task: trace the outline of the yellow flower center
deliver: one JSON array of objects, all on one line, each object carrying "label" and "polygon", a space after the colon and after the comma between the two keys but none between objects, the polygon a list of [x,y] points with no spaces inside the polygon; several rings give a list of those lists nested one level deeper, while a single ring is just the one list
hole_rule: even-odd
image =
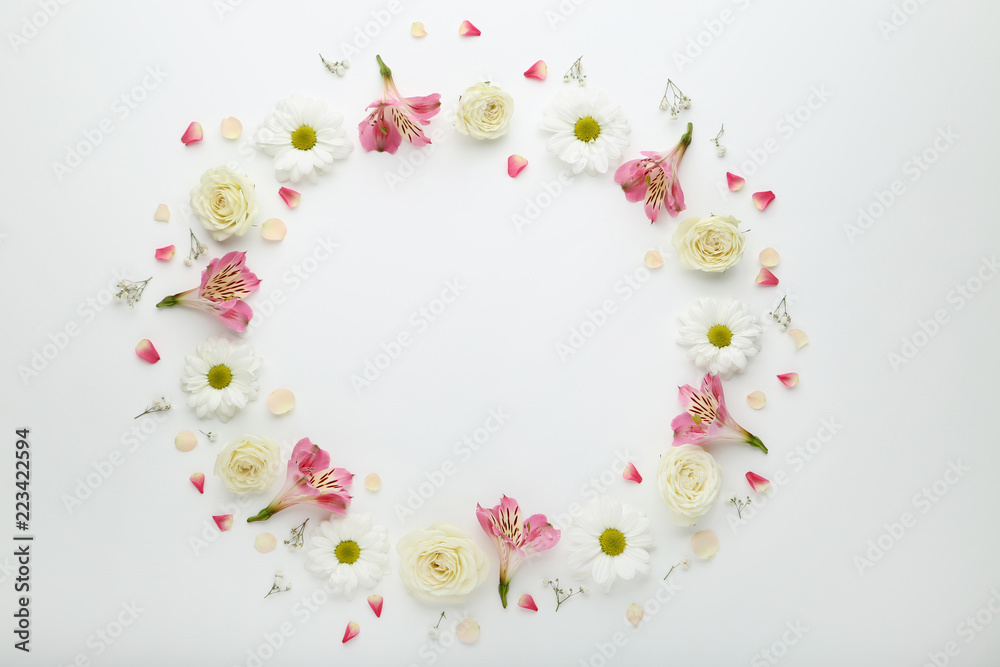
[{"label": "yellow flower center", "polygon": [[599,541],[602,551],[609,556],[617,556],[623,553],[626,547],[626,540],[624,534],[619,530],[612,528],[608,528],[600,536]]},{"label": "yellow flower center", "polygon": [[225,388],[231,383],[232,377],[231,371],[227,366],[219,364],[211,368],[208,373],[208,381],[211,387],[220,390]]},{"label": "yellow flower center", "polygon": [[360,555],[360,549],[357,543],[351,540],[346,540],[339,543],[335,549],[335,555],[340,563],[348,564],[352,564],[356,562]]},{"label": "yellow flower center", "polygon": [[708,338],[709,342],[718,348],[723,348],[730,345],[732,337],[732,333],[730,329],[724,325],[719,324],[712,327],[708,332]]},{"label": "yellow flower center", "polygon": [[579,140],[589,143],[594,140],[601,134],[601,127],[593,117],[588,116],[579,119],[576,123],[574,129],[575,134]]},{"label": "yellow flower center", "polygon": [[309,150],[315,146],[317,142],[316,132],[309,126],[303,125],[294,131],[291,136],[293,148],[305,151]]}]

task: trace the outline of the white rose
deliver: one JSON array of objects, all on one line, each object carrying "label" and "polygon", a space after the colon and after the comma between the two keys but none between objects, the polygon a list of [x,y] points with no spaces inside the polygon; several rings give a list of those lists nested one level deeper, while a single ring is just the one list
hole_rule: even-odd
[{"label": "white rose", "polygon": [[722,272],[738,263],[743,255],[745,238],[738,228],[740,221],[729,215],[712,217],[704,219],[697,217],[688,218],[679,224],[673,236],[673,244],[677,252],[681,265],[685,268],[713,272]]},{"label": "white rose", "polygon": [[401,558],[400,575],[409,593],[417,600],[434,603],[454,603],[461,602],[488,577],[490,564],[486,553],[457,527],[446,523],[435,523],[426,530],[416,530],[401,538],[397,544],[397,551]]},{"label": "white rose", "polygon": [[712,507],[719,495],[721,486],[721,469],[711,455],[701,447],[693,444],[686,444],[674,447],[660,459],[657,474],[659,490],[672,515],[674,525],[691,526]]},{"label": "white rose", "polygon": [[203,225],[216,241],[223,241],[233,235],[242,236],[251,226],[258,212],[254,186],[245,175],[240,174],[224,166],[207,170],[202,176],[200,184],[191,191],[190,202],[194,211],[201,220]]},{"label": "white rose", "polygon": [[245,435],[226,444],[217,457],[215,468],[215,474],[220,477],[228,490],[237,494],[243,494],[264,491],[270,486],[279,467],[280,459],[280,447],[273,441],[265,437]]},{"label": "white rose", "polygon": [[460,99],[455,118],[455,126],[459,133],[482,140],[499,138],[507,132],[510,119],[513,113],[513,100],[511,96],[496,86],[485,84],[478,84],[467,89]]}]

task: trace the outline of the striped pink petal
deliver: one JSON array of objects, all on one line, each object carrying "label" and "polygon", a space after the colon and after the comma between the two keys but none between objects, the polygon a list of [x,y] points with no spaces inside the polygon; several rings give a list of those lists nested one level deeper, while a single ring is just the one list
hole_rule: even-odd
[{"label": "striped pink petal", "polygon": [[203,138],[203,129],[200,123],[192,121],[182,136],[181,141],[186,145],[201,141]]},{"label": "striped pink petal", "polygon": [[515,177],[527,166],[528,162],[523,156],[515,154],[508,157],[508,174],[511,178]]},{"label": "striped pink petal", "polygon": [[380,618],[382,612],[383,604],[383,596],[376,594],[372,594],[367,599],[368,603],[376,616]]},{"label": "striped pink petal", "polygon": [[224,532],[229,530],[232,526],[233,522],[233,514],[228,514],[226,515],[217,515],[213,516],[213,519],[216,523],[220,531]]},{"label": "striped pink petal", "polygon": [[754,491],[758,493],[763,493],[767,491],[770,485],[770,481],[762,476],[750,471],[746,472],[746,479]]},{"label": "striped pink petal", "polygon": [[155,259],[162,261],[168,261],[174,256],[175,252],[175,245],[170,245],[156,249],[155,254]]},{"label": "striped pink petal", "polygon": [[777,377],[786,387],[793,388],[798,384],[799,380],[799,374],[794,372],[777,375]]},{"label": "striped pink petal", "polygon": [[287,206],[292,209],[296,208],[299,203],[301,193],[286,187],[281,187],[279,190],[279,195]]},{"label": "striped pink petal", "polygon": [[135,351],[138,357],[151,364],[153,364],[160,360],[160,356],[150,340],[148,339],[142,339],[136,346]]},{"label": "striped pink petal", "polygon": [[465,19],[462,23],[459,30],[459,34],[462,36],[466,36],[468,37],[481,35],[481,31],[469,21]]},{"label": "striped pink petal", "polygon": [[762,211],[775,199],[774,193],[770,191],[765,191],[752,194],[752,198],[754,203],[757,208]]},{"label": "striped pink petal", "polygon": [[358,635],[360,631],[359,625],[355,622],[351,621],[348,624],[343,637],[342,643],[346,643]]},{"label": "striped pink petal", "polygon": [[726,177],[727,175],[728,186],[730,190],[734,192],[739,191],[744,187],[745,182],[744,178],[733,173],[727,172]]},{"label": "striped pink petal", "polygon": [[629,462],[624,469],[622,474],[624,479],[630,481],[637,483],[641,483],[642,478],[633,463]]},{"label": "striped pink petal", "polygon": [[539,60],[532,65],[529,69],[524,72],[524,76],[527,78],[533,78],[539,80],[545,80],[547,76],[547,65],[543,60]]},{"label": "striped pink petal", "polygon": [[755,280],[756,284],[770,286],[777,285],[779,282],[778,278],[767,268],[761,268]]},{"label": "striped pink petal", "polygon": [[536,612],[538,611],[537,605],[530,594],[523,594],[519,599],[518,606],[525,609]]}]

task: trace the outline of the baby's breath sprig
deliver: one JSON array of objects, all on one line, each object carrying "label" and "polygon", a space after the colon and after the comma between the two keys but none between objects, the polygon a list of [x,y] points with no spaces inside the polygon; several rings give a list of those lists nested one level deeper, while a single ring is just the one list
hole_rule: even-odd
[{"label": "baby's breath sprig", "polygon": [[185,258],[184,263],[187,266],[191,266],[194,260],[196,260],[203,254],[207,253],[207,247],[194,235],[193,231],[189,227],[190,241],[190,249],[188,258]]},{"label": "baby's breath sprig", "polygon": [[171,403],[166,398],[162,397],[161,398],[155,399],[149,407],[147,407],[145,411],[133,418],[136,419],[150,413],[167,411],[171,409]]},{"label": "baby's breath sprig", "polygon": [[782,331],[785,331],[792,320],[787,311],[786,294],[781,300],[776,308],[772,311],[768,313],[775,321],[779,326]]},{"label": "baby's breath sprig", "polygon": [[288,545],[290,549],[297,549],[302,547],[304,543],[304,535],[305,527],[309,519],[307,518],[298,526],[290,531],[290,539],[284,540],[284,544]]},{"label": "baby's breath sprig", "polygon": [[117,285],[118,291],[114,294],[114,298],[119,301],[125,301],[131,309],[141,297],[143,291],[153,277],[140,281],[133,281],[126,279],[120,280]]},{"label": "baby's breath sprig", "polygon": [[574,596],[580,594],[584,594],[588,591],[584,587],[564,589],[560,587],[559,580],[558,578],[554,580],[543,580],[543,584],[551,587],[555,594],[557,604],[556,611],[558,611],[559,607],[569,599]]},{"label": "baby's breath sprig", "polygon": [[440,634],[440,625],[443,619],[445,619],[446,615],[444,611],[442,611],[435,626],[432,626],[429,631],[429,634],[432,639],[438,639]]},{"label": "baby's breath sprig", "polygon": [[265,597],[265,599],[271,595],[276,593],[285,592],[291,589],[291,583],[286,584],[284,580],[284,573],[280,570],[275,570],[274,581],[270,590]]},{"label": "baby's breath sprig", "polygon": [[673,565],[664,577],[663,579],[666,580],[675,569],[679,567],[686,569],[689,565],[690,561],[686,558],[681,561]]},{"label": "baby's breath sprig", "polygon": [[564,75],[563,80],[565,82],[569,82],[574,79],[580,87],[584,86],[587,76],[583,73],[582,66],[582,56],[580,56],[571,66]]},{"label": "baby's breath sprig", "polygon": [[203,431],[199,431],[202,433],[207,437],[210,442],[214,442],[217,440],[218,436],[217,432],[211,431],[207,432]]},{"label": "baby's breath sprig", "polygon": [[669,110],[671,119],[676,119],[680,111],[691,107],[691,99],[680,90],[677,85],[668,79],[667,85],[659,106],[660,110]]},{"label": "baby's breath sprig", "polygon": [[740,501],[735,495],[729,500],[736,507],[738,514],[738,518],[742,518],[741,514],[742,510],[746,508],[752,502],[748,495],[745,502]]},{"label": "baby's breath sprig", "polygon": [[348,58],[341,61],[331,61],[319,54],[319,56],[323,64],[330,72],[338,75],[339,76],[344,76],[345,72],[350,66],[350,62]]}]

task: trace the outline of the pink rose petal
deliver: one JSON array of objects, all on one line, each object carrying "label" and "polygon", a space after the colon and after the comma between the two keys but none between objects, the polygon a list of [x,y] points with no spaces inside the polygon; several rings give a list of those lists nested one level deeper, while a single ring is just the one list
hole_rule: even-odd
[{"label": "pink rose petal", "polygon": [[641,475],[639,473],[633,464],[629,462],[624,469],[622,474],[624,479],[630,481],[637,483],[641,483],[642,479]]},{"label": "pink rose petal", "polygon": [[222,135],[229,140],[234,140],[240,137],[243,129],[242,124],[236,117],[229,117],[222,120],[220,127]]},{"label": "pink rose petal", "polygon": [[189,478],[191,482],[199,492],[199,493],[204,494],[205,475],[200,472],[196,472]]},{"label": "pink rose petal", "polygon": [[423,22],[413,22],[411,26],[411,35],[415,37],[423,37],[427,35],[427,32],[424,26]]},{"label": "pink rose petal", "polygon": [[155,259],[162,261],[167,261],[171,259],[175,253],[175,245],[170,245],[160,248],[156,249],[155,254]]},{"label": "pink rose petal", "polygon": [[756,410],[762,409],[766,403],[766,397],[763,391],[755,390],[747,395],[747,401],[750,407]]},{"label": "pink rose petal", "polygon": [[287,226],[283,221],[277,218],[270,218],[261,224],[261,234],[263,239],[270,241],[280,241],[285,238],[287,231]]},{"label": "pink rose petal", "polygon": [[788,333],[792,338],[795,343],[797,349],[800,349],[809,343],[809,339],[805,332],[799,329],[793,329],[788,331]]},{"label": "pink rose petal", "polygon": [[729,189],[734,192],[740,191],[744,186],[745,182],[745,178],[727,171],[727,180]]},{"label": "pink rose petal", "polygon": [[695,555],[703,559],[707,559],[712,557],[719,551],[719,541],[718,536],[712,531],[707,530],[697,532],[692,536],[691,541],[692,549]]},{"label": "pink rose petal", "polygon": [[187,429],[178,433],[175,437],[175,446],[178,451],[185,452],[190,452],[196,447],[198,442],[197,435]]},{"label": "pink rose petal", "polygon": [[465,618],[456,626],[455,633],[458,639],[464,643],[470,644],[475,642],[480,637],[480,625],[476,619],[472,618]]},{"label": "pink rose petal", "polygon": [[752,194],[752,198],[754,203],[757,208],[762,211],[775,199],[774,193],[770,191],[765,191]]},{"label": "pink rose petal", "polygon": [[794,387],[798,384],[799,380],[799,374],[794,372],[777,375],[777,377],[785,386],[790,388]]},{"label": "pink rose petal", "polygon": [[281,415],[288,413],[295,407],[295,397],[292,391],[285,388],[279,388],[269,394],[267,400],[268,407],[272,414]]},{"label": "pink rose petal", "polygon": [[518,606],[525,609],[536,612],[538,611],[537,605],[530,594],[523,594],[519,599]]},{"label": "pink rose petal", "polygon": [[780,255],[772,248],[766,248],[759,253],[759,260],[761,265],[767,268],[773,268],[779,264],[780,260]]},{"label": "pink rose petal", "polygon": [[521,155],[514,154],[508,157],[508,175],[512,178],[516,177],[527,165],[528,161]]},{"label": "pink rose petal", "polygon": [[160,356],[150,340],[148,339],[142,339],[136,346],[135,351],[138,357],[151,364],[153,364],[160,360]]},{"label": "pink rose petal", "polygon": [[364,484],[366,490],[373,493],[378,491],[381,489],[382,483],[381,477],[375,472],[369,474],[365,477]]},{"label": "pink rose petal", "polygon": [[528,70],[524,72],[524,76],[528,78],[533,78],[539,80],[545,80],[547,76],[547,64],[542,60],[537,60]]},{"label": "pink rose petal", "polygon": [[255,538],[254,545],[255,550],[262,554],[271,552],[276,548],[277,540],[273,534],[269,533],[261,533]]},{"label": "pink rose petal", "polygon": [[643,607],[635,603],[631,603],[627,608],[626,613],[626,618],[633,626],[637,627],[642,620],[644,613]]},{"label": "pink rose petal", "polygon": [[348,624],[343,637],[342,643],[346,643],[358,635],[360,631],[359,625],[355,622],[351,621]]},{"label": "pink rose petal", "polygon": [[233,516],[231,513],[226,515],[219,515],[213,516],[213,519],[216,523],[219,528],[222,532],[228,531],[231,527],[233,523]]},{"label": "pink rose petal", "polygon": [[295,209],[299,202],[301,194],[296,191],[286,187],[281,187],[279,190],[279,195],[289,208]]},{"label": "pink rose petal", "polygon": [[761,285],[770,286],[777,285],[779,282],[778,278],[767,268],[761,268],[755,280],[756,284]]},{"label": "pink rose petal", "polygon": [[165,204],[160,203],[155,212],[153,217],[154,221],[165,222],[169,222],[170,218],[170,214],[169,207]]},{"label": "pink rose petal", "polygon": [[192,122],[182,136],[181,141],[186,145],[201,141],[203,138],[203,129],[200,123],[196,122]]},{"label": "pink rose petal", "polygon": [[763,493],[767,491],[770,485],[770,481],[762,476],[750,471],[746,472],[746,478],[753,490],[757,493]]},{"label": "pink rose petal", "polygon": [[380,618],[383,606],[383,596],[376,594],[372,594],[367,599],[368,603],[373,611],[375,613],[376,617]]},{"label": "pink rose petal", "polygon": [[462,23],[459,30],[459,34],[463,36],[468,36],[468,37],[481,35],[481,31],[477,28],[469,21],[465,19]]}]

